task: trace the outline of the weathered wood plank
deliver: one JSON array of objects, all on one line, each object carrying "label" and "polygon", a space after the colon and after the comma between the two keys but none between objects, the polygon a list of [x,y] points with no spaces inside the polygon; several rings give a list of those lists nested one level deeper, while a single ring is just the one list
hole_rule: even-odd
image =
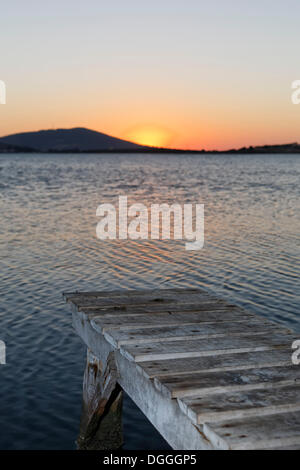
[{"label": "weathered wood plank", "polygon": [[178,289],[170,288],[164,288],[160,289],[146,289],[140,290],[128,289],[124,289],[109,291],[88,291],[64,292],[63,295],[64,299],[68,302],[70,300],[79,296],[99,298],[112,297],[124,297],[122,296],[133,297],[144,296],[149,294],[154,295],[165,295],[169,294],[174,295],[174,293],[196,294],[209,294],[205,289],[193,288],[182,288]]},{"label": "weathered wood plank", "polygon": [[252,319],[256,317],[247,314],[243,315],[238,315],[233,311],[205,311],[181,314],[182,313],[172,313],[156,314],[154,319],[150,314],[135,316],[114,317],[110,316],[94,317],[91,321],[92,326],[100,333],[103,333],[109,330],[116,329],[121,329],[126,330],[130,329],[153,328],[154,325],[164,327],[190,325],[202,323],[212,323],[228,321],[232,322]]},{"label": "weathered wood plank", "polygon": [[222,421],[218,423],[207,423],[203,425],[203,431],[207,437],[217,449],[245,450],[260,449],[265,449],[288,446],[294,446],[300,449],[300,411],[295,412],[282,413],[266,416],[259,416],[255,417],[229,420]]},{"label": "weathered wood plank", "polygon": [[292,334],[280,335],[273,334],[272,337],[255,336],[235,337],[226,337],[198,340],[165,342],[155,343],[148,343],[140,345],[125,345],[120,347],[121,353],[130,360],[138,362],[153,360],[198,357],[225,354],[261,351],[279,348],[286,348],[290,347],[294,338]]},{"label": "weathered wood plank", "polygon": [[[185,293],[181,294],[156,294],[151,292],[142,296],[138,295],[127,296],[126,294],[122,296],[116,296],[101,297],[78,295],[69,299],[72,303],[84,306],[93,306],[97,305],[101,306],[112,305],[139,305],[153,304],[155,305],[167,303],[179,303],[183,304],[185,301],[189,301],[193,303],[199,302],[200,303],[205,300],[213,300],[217,302],[219,300],[206,293],[189,294]],[[221,298],[219,302],[225,302]]]},{"label": "weathered wood plank", "polygon": [[250,369],[256,367],[291,366],[291,350],[290,347],[286,349],[274,349],[267,351],[259,351],[243,353],[189,358],[178,359],[147,361],[136,364],[142,374],[149,378],[171,375],[182,375],[204,371],[214,371],[216,372],[239,369]]},{"label": "weathered wood plank", "polygon": [[139,295],[135,296],[123,296],[99,297],[79,295],[71,297],[67,300],[78,307],[76,308],[88,308],[122,306],[128,306],[132,305],[135,306],[160,305],[179,304],[184,305],[188,302],[192,302],[194,304],[200,304],[206,301],[213,301],[216,303],[220,303],[225,304],[226,302],[220,299],[215,298],[209,294],[205,293],[168,293],[165,294],[161,293],[153,294],[149,293],[142,296]]},{"label": "weathered wood plank", "polygon": [[122,345],[129,344],[139,344],[166,341],[198,339],[203,338],[211,338],[225,336],[237,336],[271,334],[272,332],[285,334],[290,331],[270,322],[254,319],[249,320],[237,323],[225,321],[220,323],[206,324],[181,325],[176,326],[143,328],[129,329],[124,330],[121,325],[120,329],[108,330],[104,333],[105,338],[115,347],[118,348]]},{"label": "weathered wood plank", "polygon": [[[242,310],[238,307],[229,305],[225,303],[212,301],[206,301],[201,303],[169,304],[165,306],[155,305],[133,306],[135,305],[124,305],[109,307],[81,307],[78,309],[73,303],[74,310],[82,312],[89,318],[93,318],[97,316],[118,316],[122,318],[125,316],[133,316],[146,314],[149,315],[153,315],[166,313],[170,314],[177,313],[183,314],[190,313],[195,313],[203,311],[229,311],[236,312],[236,314],[247,315],[254,317],[254,314],[250,314]],[[262,318],[257,316],[256,316],[256,318]]]},{"label": "weathered wood plank", "polygon": [[246,418],[250,416],[260,416],[283,412],[296,411],[300,411],[300,382],[296,385],[272,387],[272,388],[248,391],[240,390],[237,392],[225,392],[202,397],[195,396],[178,399],[180,408],[188,415],[195,424],[203,424],[206,422],[218,422],[227,419]]},{"label": "weathered wood plank", "polygon": [[196,395],[199,397],[206,396],[213,393],[221,393],[259,389],[276,386],[280,383],[283,385],[293,385],[300,380],[300,368],[292,365],[287,367],[277,367],[242,370],[238,370],[222,372],[199,372],[188,375],[159,377],[154,379],[155,386],[163,393],[170,398],[178,398]]}]

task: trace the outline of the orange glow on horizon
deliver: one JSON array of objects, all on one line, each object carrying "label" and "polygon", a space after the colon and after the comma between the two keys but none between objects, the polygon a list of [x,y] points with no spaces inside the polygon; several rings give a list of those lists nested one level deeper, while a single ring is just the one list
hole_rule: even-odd
[{"label": "orange glow on horizon", "polygon": [[173,133],[169,130],[165,128],[155,125],[139,125],[127,130],[122,137],[127,140],[141,145],[145,145],[155,147],[166,147],[170,146],[171,141],[173,137]]}]

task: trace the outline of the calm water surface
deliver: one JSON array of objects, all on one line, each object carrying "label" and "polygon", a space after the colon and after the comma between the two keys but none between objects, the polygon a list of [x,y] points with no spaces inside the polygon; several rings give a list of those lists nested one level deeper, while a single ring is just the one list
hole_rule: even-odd
[{"label": "calm water surface", "polygon": [[[7,365],[0,368],[0,449],[73,449],[78,428],[85,349],[72,330],[70,314],[61,297],[62,291],[83,290],[100,290],[181,287],[201,287],[261,315],[293,328],[300,333],[299,310],[299,206],[300,156],[276,155],[238,156],[128,155],[0,155],[0,204],[1,208],[0,245],[1,280],[0,337],[7,344]],[[95,235],[97,205],[104,202],[116,203],[119,195],[128,195],[130,202],[205,203],[205,248],[200,251],[186,251],[182,241],[129,241],[101,242]],[[125,449],[158,449],[167,446],[130,400],[126,397],[124,411]]]}]

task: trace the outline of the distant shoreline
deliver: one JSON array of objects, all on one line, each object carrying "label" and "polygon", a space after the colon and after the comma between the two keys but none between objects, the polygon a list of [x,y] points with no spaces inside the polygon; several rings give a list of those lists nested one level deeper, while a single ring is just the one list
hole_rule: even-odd
[{"label": "distant shoreline", "polygon": [[300,145],[296,142],[287,144],[275,145],[262,145],[243,147],[237,149],[233,148],[225,150],[210,150],[202,149],[194,150],[158,147],[142,145],[127,141],[89,129],[83,128],[72,128],[70,129],[50,129],[9,135],[0,138],[0,153],[32,153],[55,154],[78,153],[114,153],[123,154],[127,153],[162,154],[174,153],[179,154],[270,154],[278,153],[291,154],[300,154]]},{"label": "distant shoreline", "polygon": [[19,154],[30,153],[50,155],[53,154],[127,154],[177,154],[202,154],[206,155],[229,154],[300,154],[300,146],[297,148],[286,148],[279,146],[269,146],[265,148],[257,147],[241,149],[219,150],[194,150],[172,149],[148,148],[150,149],[135,149],[97,150],[80,150],[76,149],[54,150],[49,150],[45,151],[41,150],[25,148],[3,149],[0,148],[0,154]]}]

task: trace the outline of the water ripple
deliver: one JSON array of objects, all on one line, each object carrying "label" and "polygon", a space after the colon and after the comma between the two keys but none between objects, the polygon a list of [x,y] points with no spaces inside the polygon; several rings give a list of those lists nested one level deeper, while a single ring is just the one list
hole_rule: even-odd
[{"label": "water ripple", "polygon": [[[81,386],[84,364],[84,347],[72,330],[70,315],[61,298],[61,291],[132,288],[202,287],[263,316],[271,318],[300,332],[298,283],[299,275],[299,190],[300,160],[298,156],[250,156],[106,155],[1,155],[0,190],[1,223],[0,230],[1,298],[0,317],[1,321],[0,338],[7,342],[7,365],[0,368],[1,386],[0,414],[1,422],[0,448],[14,449],[73,448],[78,428],[81,398]],[[186,252],[182,241],[120,241],[102,242],[96,239],[95,229],[97,221],[95,214],[98,205],[105,202],[116,203],[118,195],[128,195],[129,202],[143,202],[148,205],[159,202],[203,202],[205,206],[205,248],[198,252]],[[124,418],[126,448],[163,448],[167,446],[126,396]]]}]

